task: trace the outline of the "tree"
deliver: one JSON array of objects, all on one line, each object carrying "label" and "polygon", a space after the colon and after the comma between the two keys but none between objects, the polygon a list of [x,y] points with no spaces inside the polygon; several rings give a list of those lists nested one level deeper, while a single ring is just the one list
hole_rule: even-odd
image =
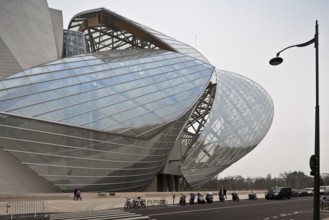
[{"label": "tree", "polygon": [[322,173],[321,176],[323,181],[323,185],[329,185],[329,173]]},{"label": "tree", "polygon": [[280,173],[281,179],[282,177],[284,184],[285,182],[285,186],[289,186],[296,189],[300,189],[312,186],[313,185],[312,180],[313,182],[313,178],[304,174],[302,171],[293,171],[295,172],[288,171],[290,172],[286,172]]},{"label": "tree", "polygon": [[[240,175],[234,176],[229,176],[222,178],[218,179],[217,177],[213,179],[201,187],[199,190],[209,191],[213,191],[221,189],[226,189],[231,191],[238,190],[264,190],[269,189],[276,186],[289,186],[296,189],[302,189],[313,186],[313,177],[305,175],[303,172],[299,171],[284,171],[286,172],[280,173],[279,177],[272,178],[271,174],[269,174],[265,177],[249,177],[245,178]],[[329,185],[329,174],[321,174],[321,185]]]}]

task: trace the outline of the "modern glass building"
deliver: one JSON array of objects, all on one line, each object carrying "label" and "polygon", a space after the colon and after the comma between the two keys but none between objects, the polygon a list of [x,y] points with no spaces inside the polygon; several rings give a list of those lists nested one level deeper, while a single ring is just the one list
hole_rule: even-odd
[{"label": "modern glass building", "polygon": [[[193,48],[168,36],[123,17],[105,8],[100,8],[79,13],[71,19],[67,30],[62,29],[61,11],[48,8],[46,1],[23,1],[1,1],[0,18],[11,11],[15,11],[15,25],[21,27],[24,22],[31,24],[42,22],[26,13],[16,13],[26,11],[42,13],[49,22],[45,26],[54,37],[44,36],[36,31],[32,37],[35,42],[47,40],[54,52],[47,57],[36,53],[31,57],[32,49],[18,53],[23,45],[13,45],[8,36],[16,31],[27,34],[29,30],[21,30],[0,24],[0,55],[8,61],[0,63],[0,165],[1,169],[0,192],[48,192],[71,191],[78,186],[84,191],[132,191],[155,190],[159,191],[197,189],[225,169],[247,154],[259,144],[270,128],[273,117],[273,102],[267,92],[253,81],[237,74],[217,69],[209,63],[205,57]],[[31,65],[23,65],[23,56],[29,57]],[[48,53],[47,48],[41,48],[44,53]]]}]

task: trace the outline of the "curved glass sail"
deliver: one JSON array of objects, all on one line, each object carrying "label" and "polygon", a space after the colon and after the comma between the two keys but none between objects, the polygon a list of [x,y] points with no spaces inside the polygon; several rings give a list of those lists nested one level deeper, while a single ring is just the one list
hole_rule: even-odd
[{"label": "curved glass sail", "polygon": [[185,113],[196,101],[205,88],[213,71],[212,66],[201,61],[185,55],[168,51],[154,50],[127,50],[123,51],[96,53],[67,58],[29,69],[5,79],[0,82],[3,87],[0,94],[0,110],[6,112],[65,124],[135,136],[141,135],[170,122],[175,120]]},{"label": "curved glass sail", "polygon": [[195,142],[186,150],[183,160],[181,171],[191,187],[197,189],[216,175],[237,161],[248,153],[261,142],[270,128],[274,114],[273,101],[266,91],[254,82],[249,79],[237,74],[231,72],[220,70],[216,70],[217,78],[217,84],[216,93],[212,108],[208,118],[206,124]]},{"label": "curved glass sail", "polygon": [[196,102],[205,89],[213,71],[212,66],[197,59],[175,52],[159,50],[121,50],[88,54],[62,59],[17,73],[0,81],[0,109],[2,113],[0,117],[0,147],[41,176],[64,191],[70,191],[78,186],[85,191],[140,191],[145,188],[164,165],[175,142],[186,122]]}]

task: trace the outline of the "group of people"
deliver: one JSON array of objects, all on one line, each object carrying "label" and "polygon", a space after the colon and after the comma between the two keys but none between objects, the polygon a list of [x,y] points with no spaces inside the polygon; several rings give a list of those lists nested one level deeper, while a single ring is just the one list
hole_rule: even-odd
[{"label": "group of people", "polygon": [[74,200],[82,200],[81,196],[81,192],[79,188],[76,188],[74,191]]}]

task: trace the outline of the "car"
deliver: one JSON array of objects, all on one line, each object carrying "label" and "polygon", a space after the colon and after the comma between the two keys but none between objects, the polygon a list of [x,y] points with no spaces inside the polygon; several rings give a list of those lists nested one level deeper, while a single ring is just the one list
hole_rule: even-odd
[{"label": "car", "polygon": [[292,191],[291,187],[275,187],[271,189],[266,193],[265,197],[267,200],[272,199],[280,199],[285,198],[290,199],[292,196]]},{"label": "car", "polygon": [[329,195],[329,186],[320,186],[320,195]]},{"label": "car", "polygon": [[314,188],[312,187],[307,188],[303,189],[308,193],[309,197],[311,195],[314,195]]},{"label": "car", "polygon": [[297,189],[292,189],[292,197],[298,197],[299,195],[299,193]]},{"label": "car", "polygon": [[309,193],[305,190],[299,190],[298,193],[299,198],[300,197],[309,196]]}]

